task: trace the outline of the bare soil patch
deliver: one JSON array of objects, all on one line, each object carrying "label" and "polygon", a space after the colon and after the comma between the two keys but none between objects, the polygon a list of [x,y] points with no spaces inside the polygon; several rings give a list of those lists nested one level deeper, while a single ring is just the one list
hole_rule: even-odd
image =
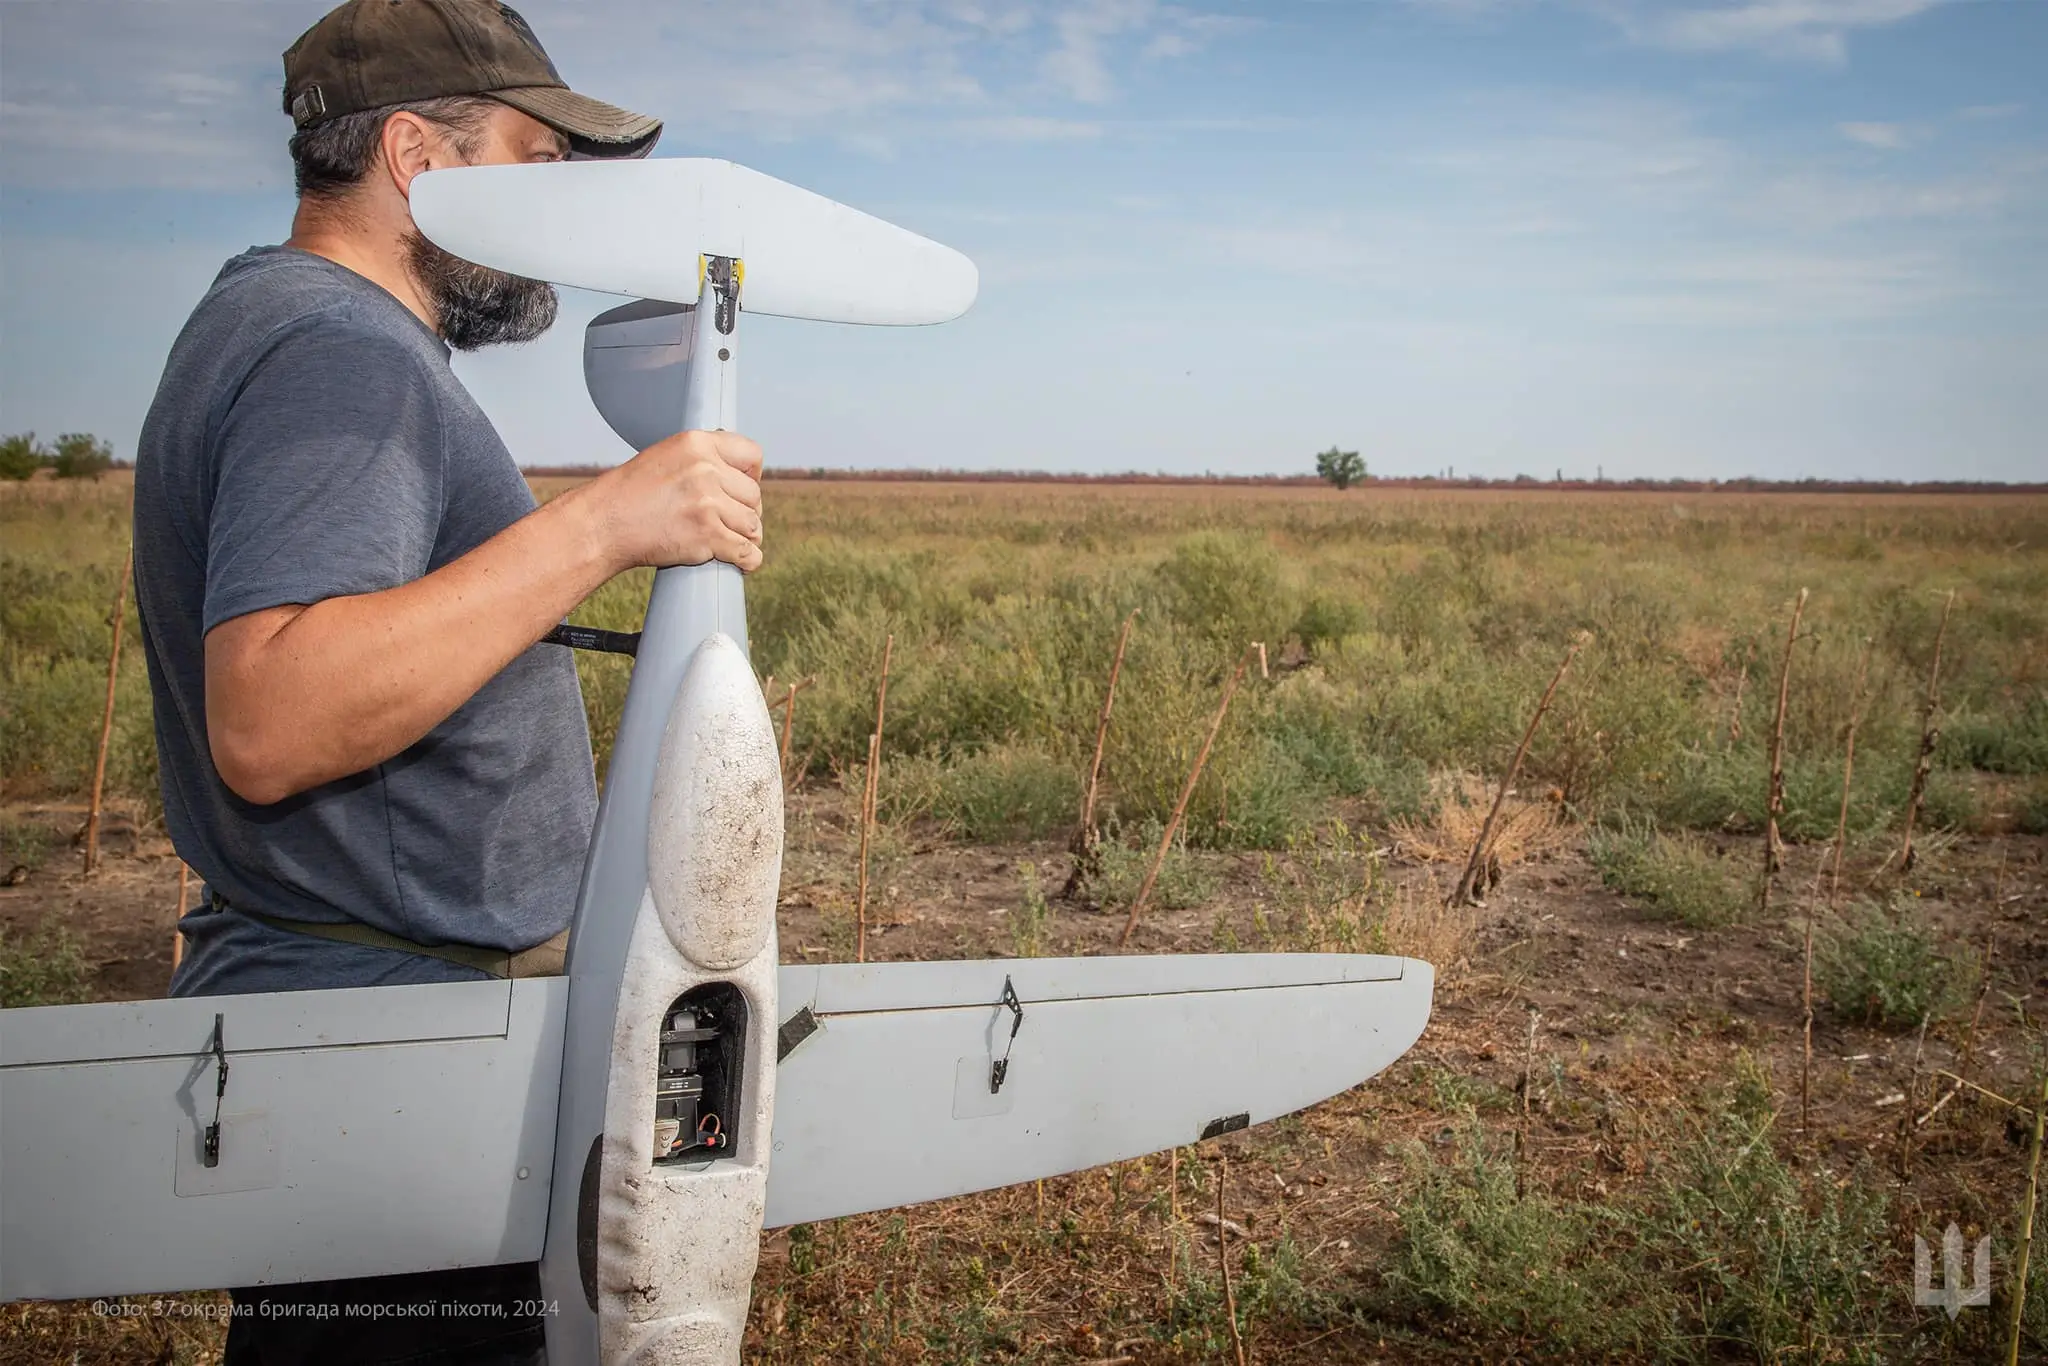
[{"label": "bare soil patch", "polygon": [[[1404,1145],[1448,1151],[1466,1114],[1494,1127],[1521,1127],[1521,1087],[1531,1077],[1526,1131],[1530,1180],[1566,1198],[1598,1202],[1647,1170],[1646,1132],[1616,1117],[1683,1109],[1747,1055],[1771,1078],[1785,1134],[1797,1126],[1801,1024],[1799,918],[1822,851],[1795,847],[1773,918],[1699,931],[1664,921],[1608,891],[1575,842],[1511,866],[1443,972],[1436,1014],[1418,1047],[1380,1079],[1300,1115],[1226,1139],[1231,1256],[1285,1256],[1323,1276],[1376,1276],[1374,1254],[1395,1238]],[[1207,1354],[1149,1329],[1179,1313],[1215,1258],[1210,1144],[1182,1151],[1173,1185],[1166,1154],[1042,1183],[765,1238],[749,1358],[770,1361],[886,1360],[1187,1361]],[[1895,1295],[1907,1296],[1912,1231],[1985,1219],[2024,1182],[2023,1131],[1999,1105],[1965,1089],[1921,1125],[1971,1051],[1970,1080],[2009,1097],[2024,1091],[2037,1066],[2027,1029],[2048,965],[2048,840],[2017,836],[1936,841],[1910,877],[1872,871],[1888,850],[1857,849],[1851,873],[1918,901],[1949,943],[1992,954],[1984,1010],[1953,1012],[1919,1036],[1844,1026],[1824,1011],[1815,1025],[1811,1132],[1788,1140],[1799,1161],[1885,1181],[1896,1202]],[[1032,884],[1048,898],[1040,942],[1048,954],[1109,952],[1124,916],[1057,896],[1069,859],[1059,842],[964,846],[915,827],[883,832],[872,879],[871,957],[898,960],[1012,955]],[[20,935],[54,920],[82,941],[100,999],[158,995],[168,978],[178,862],[159,833],[120,817],[109,823],[102,872],[84,880],[68,841],[83,812],[51,804],[9,811],[53,829],[50,853],[17,887],[0,888],[0,926]],[[200,1362],[218,1359],[219,1326],[196,1316],[217,1297],[179,1297],[183,1310],[120,1322],[81,1304],[0,1309],[0,1362]],[[780,931],[786,961],[836,961],[850,956],[854,802],[828,787],[792,799]],[[1216,881],[1204,905],[1148,913],[1134,947],[1145,953],[1304,947],[1283,903],[1301,853],[1195,853]],[[1423,1324],[1292,1318],[1276,1303],[1254,1320],[1254,1360],[1357,1362],[1559,1359],[1540,1342],[1466,1341]],[[1457,869],[1390,848],[1380,855],[1376,896],[1431,907]],[[1745,868],[1760,858],[1755,838],[1724,841],[1725,857]]]}]

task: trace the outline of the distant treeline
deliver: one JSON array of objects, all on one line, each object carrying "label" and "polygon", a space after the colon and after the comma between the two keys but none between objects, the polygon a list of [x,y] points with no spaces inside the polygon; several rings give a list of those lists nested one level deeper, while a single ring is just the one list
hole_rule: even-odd
[{"label": "distant treeline", "polygon": [[96,479],[117,466],[111,445],[87,433],[67,433],[59,436],[53,446],[38,442],[33,431],[0,437],[0,480],[27,481],[46,469],[59,478],[79,478]]},{"label": "distant treeline", "polygon": [[[1689,479],[1541,480],[1526,475],[1508,479],[1448,478],[1437,476],[1370,477],[1358,486],[1403,489],[1479,490],[1626,491],[1669,493],[1775,493],[2048,494],[2048,484],[1949,480],[1944,481],[1850,480]],[[1323,487],[1325,479],[1315,474],[1271,475],[1188,475],[1129,471],[1098,474],[1042,471],[919,469],[874,470],[770,467],[763,473],[767,479],[860,482],[1030,483],[1043,484],[1283,487]],[[600,466],[527,466],[525,472],[534,477],[591,477],[603,471]]]}]

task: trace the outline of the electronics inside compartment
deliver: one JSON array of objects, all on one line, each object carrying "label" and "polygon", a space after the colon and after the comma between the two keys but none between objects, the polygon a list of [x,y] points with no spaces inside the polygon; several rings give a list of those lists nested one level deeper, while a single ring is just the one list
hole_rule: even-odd
[{"label": "electronics inside compartment", "polygon": [[703,983],[680,997],[664,1013],[657,1065],[653,1150],[655,1163],[697,1162],[733,1156],[733,1139],[727,1128],[740,1116],[747,1010],[744,994],[730,982]]}]

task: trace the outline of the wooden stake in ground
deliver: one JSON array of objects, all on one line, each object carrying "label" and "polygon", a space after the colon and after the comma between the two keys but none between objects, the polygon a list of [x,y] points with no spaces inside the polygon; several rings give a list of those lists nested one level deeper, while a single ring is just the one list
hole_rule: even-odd
[{"label": "wooden stake in ground", "polygon": [[1539,724],[1549,708],[1555,693],[1577,655],[1592,638],[1590,633],[1582,631],[1573,641],[1541,699],[1522,737],[1511,763],[1498,788],[1492,805],[1476,836],[1467,862],[1456,887],[1446,903],[1453,906],[1475,903],[1483,891],[1482,883],[1494,829],[1506,797],[1515,782]]},{"label": "wooden stake in ground", "polygon": [[171,966],[174,974],[181,963],[184,945],[182,933],[178,926],[188,907],[189,866],[180,859],[179,870],[177,910],[174,916],[173,943]]},{"label": "wooden stake in ground", "polygon": [[871,830],[874,822],[878,791],[878,775],[886,709],[886,695],[893,644],[893,632],[886,637],[878,687],[875,731],[871,734],[861,810],[857,903],[857,929],[856,962],[865,962],[866,918]]},{"label": "wooden stake in ground", "polygon": [[2008,1324],[2008,1347],[2006,1359],[2009,1366],[2018,1366],[2020,1345],[2038,1189],[2038,1175],[2043,1144],[2044,1116],[2048,1116],[2048,1075],[2044,1075],[2034,1113],[2028,1180],[2018,1252],[2015,1261]]},{"label": "wooden stake in ground", "polygon": [[1957,1064],[1957,1072],[1967,1075],[1973,1060],[1974,1049],[1984,1008],[1993,980],[1992,972],[1997,944],[1997,912],[2003,901],[2003,889],[2008,852],[2007,843],[2001,839],[1999,862],[1994,882],[1991,923],[1986,935],[1986,948],[1979,975],[1980,979],[1976,1002]]},{"label": "wooden stake in ground", "polygon": [[1228,1261],[1228,1226],[1225,1216],[1225,1184],[1227,1172],[1227,1155],[1219,1149],[1217,1171],[1217,1231],[1219,1254],[1219,1264],[1227,1318],[1237,1366],[1247,1366],[1246,1350],[1237,1323],[1235,1302]]},{"label": "wooden stake in ground", "polygon": [[1789,695],[1789,682],[1794,646],[1809,590],[1801,588],[1795,601],[1781,668],[1779,688],[1770,752],[1770,770],[1768,791],[1764,870],[1759,892],[1759,911],[1768,910],[1773,878],[1780,865],[1781,847],[1777,821],[1783,810],[1784,791],[1783,774],[1783,730]]},{"label": "wooden stake in ground", "polygon": [[1538,1012],[1532,1008],[1529,1013],[1529,1026],[1521,1084],[1521,1112],[1520,1123],[1516,1136],[1516,1183],[1518,1200],[1526,1197],[1526,1173],[1528,1162],[1527,1154],[1532,1100],[1533,1066],[1537,1028],[1540,1017]]},{"label": "wooden stake in ground", "polygon": [[1116,689],[1129,638],[1139,611],[1135,608],[1123,622],[1113,659],[1099,716],[1092,757],[1084,789],[1079,824],[1073,843],[1076,864],[1068,885],[1069,893],[1074,888],[1086,863],[1090,861],[1097,838],[1095,815],[1100,773]]},{"label": "wooden stake in ground", "polygon": [[1726,740],[1732,745],[1739,741],[1741,734],[1741,707],[1750,669],[1756,653],[1756,643],[1752,640],[1746,648],[1735,693]]},{"label": "wooden stake in ground", "polygon": [[1936,720],[1939,704],[1939,675],[1944,638],[1956,593],[1952,590],[1948,593],[1936,637],[1927,690],[1922,711],[1922,736],[1905,815],[1903,844],[1901,854],[1901,871],[1911,870],[1915,863],[1914,831],[1939,736],[1939,727]]},{"label": "wooden stake in ground", "polygon": [[1856,738],[1862,714],[1868,669],[1874,646],[1874,637],[1867,637],[1860,660],[1852,700],[1852,708],[1845,735],[1845,756],[1841,798],[1832,861],[1829,901],[1830,909],[1837,906],[1851,792]]},{"label": "wooden stake in ground", "polygon": [[1931,1013],[1923,1015],[1906,1092],[1907,1102],[1898,1119],[1899,1146],[1898,1155],[1899,1175],[1902,1180],[1910,1179],[1913,1150],[1913,1139],[1918,1127],[1913,1120],[1919,1104],[1919,1091],[1926,1035],[1931,1022]]},{"label": "wooden stake in ground", "polygon": [[1126,925],[1118,941],[1119,949],[1127,946],[1143,909],[1153,888],[1224,721],[1231,702],[1249,663],[1250,653],[1248,649],[1238,660],[1227,682],[1217,710],[1168,822],[1157,850],[1131,906]]},{"label": "wooden stake in ground", "polygon": [[1804,957],[1802,1003],[1803,1009],[1803,1031],[1800,1103],[1800,1130],[1803,1135],[1809,1127],[1813,1024],[1814,1020],[1812,967],[1814,934],[1812,901],[1809,897],[1804,936]]},{"label": "wooden stake in ground", "polygon": [[119,577],[112,621],[112,640],[109,659],[103,717],[84,839],[83,874],[90,876],[95,870],[98,859],[98,843],[105,772],[113,722],[116,687],[125,613],[125,600],[132,567],[132,545],[124,559]]},{"label": "wooden stake in ground", "polygon": [[785,790],[790,785],[788,762],[792,736],[794,701],[799,690],[815,681],[811,677],[791,683],[780,702],[784,711],[779,748],[780,766]]}]

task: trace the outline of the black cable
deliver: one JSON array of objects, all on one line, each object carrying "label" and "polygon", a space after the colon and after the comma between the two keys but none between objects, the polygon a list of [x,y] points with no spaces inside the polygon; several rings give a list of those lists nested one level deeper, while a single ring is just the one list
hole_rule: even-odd
[{"label": "black cable", "polygon": [[620,632],[581,626],[564,624],[553,628],[540,638],[542,643],[552,643],[575,649],[614,653],[635,656],[641,639],[641,632]]}]

